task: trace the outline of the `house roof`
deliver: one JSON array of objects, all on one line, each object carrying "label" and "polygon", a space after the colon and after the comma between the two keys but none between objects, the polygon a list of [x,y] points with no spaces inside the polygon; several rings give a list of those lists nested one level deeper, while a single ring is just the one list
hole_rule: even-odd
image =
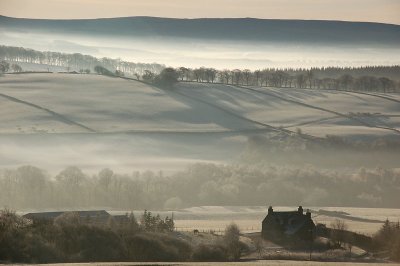
[{"label": "house roof", "polygon": [[311,216],[298,211],[293,211],[277,212],[273,211],[273,212],[268,213],[263,222],[265,222],[269,220],[273,221],[279,225],[283,233],[287,235],[293,235],[306,226],[314,226],[314,224],[311,218]]}]

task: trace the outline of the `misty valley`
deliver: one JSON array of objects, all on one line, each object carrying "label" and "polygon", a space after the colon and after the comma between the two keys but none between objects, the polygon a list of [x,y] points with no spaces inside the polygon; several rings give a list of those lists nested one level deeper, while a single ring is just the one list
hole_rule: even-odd
[{"label": "misty valley", "polygon": [[142,17],[70,20],[25,19],[0,16],[0,263],[107,263],[120,264],[141,262],[206,265],[237,263],[241,265],[284,265],[288,261],[294,265],[324,265],[328,262],[340,265],[381,265],[400,261],[400,54],[400,26],[381,23],[309,20],[227,19],[177,19]]}]

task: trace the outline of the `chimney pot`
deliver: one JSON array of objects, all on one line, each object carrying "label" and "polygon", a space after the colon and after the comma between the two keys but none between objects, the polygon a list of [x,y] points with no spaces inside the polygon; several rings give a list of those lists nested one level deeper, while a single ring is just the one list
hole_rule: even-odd
[{"label": "chimney pot", "polygon": [[299,214],[303,214],[303,210],[302,206],[299,206],[298,208],[298,212]]}]

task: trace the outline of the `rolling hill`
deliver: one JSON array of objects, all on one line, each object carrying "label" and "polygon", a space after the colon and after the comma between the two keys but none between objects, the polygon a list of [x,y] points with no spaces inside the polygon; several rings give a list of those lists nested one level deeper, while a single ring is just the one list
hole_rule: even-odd
[{"label": "rolling hill", "polygon": [[1,133],[103,133],[101,134],[150,132],[157,133],[230,133],[241,134],[285,128],[293,130],[300,127],[304,132],[321,137],[333,133],[341,135],[397,134],[400,127],[400,102],[397,95],[365,94],[346,92],[280,88],[251,88],[220,84],[181,83],[171,90],[157,88],[132,80],[94,75],[50,74],[24,74],[20,75],[7,75],[0,80],[0,96],[2,111]]},{"label": "rolling hill", "polygon": [[0,30],[13,29],[22,32],[29,32],[36,31],[57,34],[105,35],[133,37],[189,38],[193,39],[274,42],[297,43],[353,44],[357,45],[376,44],[388,46],[395,46],[400,44],[400,26],[387,24],[358,22],[332,21],[291,20],[258,19],[250,18],[214,19],[180,19],[149,17],[133,17],[94,19],[66,20],[23,19],[0,16]]},{"label": "rolling hill", "polygon": [[398,138],[400,127],[400,100],[398,94],[363,94],[347,92],[268,88],[250,88],[218,84],[181,83],[169,90],[157,88],[132,80],[94,75],[64,74],[8,74],[0,79],[0,160],[3,166],[30,164],[41,166],[52,171],[66,165],[78,165],[86,169],[96,169],[107,166],[124,171],[154,169],[174,171],[192,162],[230,162],[239,158],[250,137],[267,134],[290,135],[300,129],[306,136],[321,137],[330,134],[356,139],[365,138]]}]

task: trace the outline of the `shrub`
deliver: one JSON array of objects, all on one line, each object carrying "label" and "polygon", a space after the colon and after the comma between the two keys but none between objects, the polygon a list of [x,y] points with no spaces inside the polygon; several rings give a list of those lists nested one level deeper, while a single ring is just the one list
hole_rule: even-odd
[{"label": "shrub", "polygon": [[4,73],[9,71],[10,65],[9,63],[3,60],[3,61],[0,62],[0,73]]},{"label": "shrub", "polygon": [[70,226],[79,225],[81,221],[80,222],[80,217],[78,213],[74,212],[65,212],[54,220],[54,224],[61,226]]},{"label": "shrub", "polygon": [[391,251],[390,255],[391,259],[392,259],[397,262],[400,262],[400,232],[397,232],[396,236],[395,236],[391,247]]},{"label": "shrub", "polygon": [[124,75],[125,75],[123,71],[117,70],[115,72],[115,76],[124,77]]},{"label": "shrub", "polygon": [[20,65],[16,64],[12,64],[11,67],[11,69],[15,72],[22,72],[22,67]]},{"label": "shrub", "polygon": [[158,85],[164,87],[172,87],[176,82],[177,84],[179,75],[178,73],[175,69],[171,68],[165,68],[165,69],[161,71],[161,72],[157,77],[156,75],[155,81],[156,85]]},{"label": "shrub", "polygon": [[226,261],[228,260],[226,248],[220,245],[206,245],[200,244],[202,245],[197,246],[194,251],[192,256],[192,260],[197,261],[209,262]]},{"label": "shrub", "polygon": [[97,74],[109,76],[115,76],[114,73],[113,73],[109,70],[101,66],[96,66],[94,69]]},{"label": "shrub", "polygon": [[227,254],[230,260],[237,260],[240,258],[242,250],[242,246],[239,240],[240,235],[240,231],[237,225],[233,223],[229,225],[228,225],[225,231],[224,240],[227,250]]}]

